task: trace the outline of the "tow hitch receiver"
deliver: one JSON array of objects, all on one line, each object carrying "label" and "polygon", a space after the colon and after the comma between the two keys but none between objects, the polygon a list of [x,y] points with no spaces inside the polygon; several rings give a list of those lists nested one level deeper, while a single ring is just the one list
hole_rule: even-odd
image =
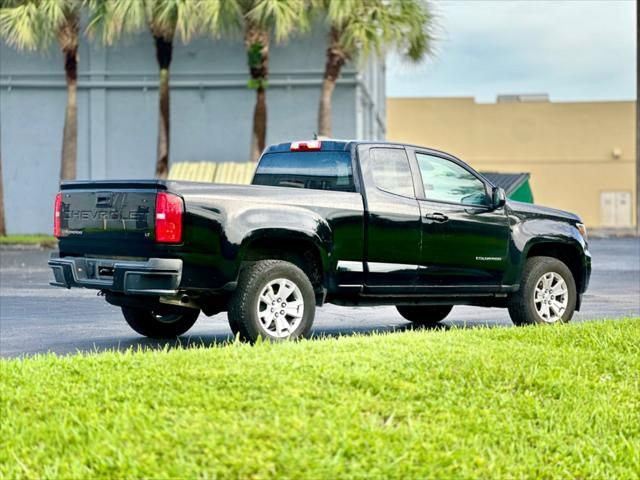
[{"label": "tow hitch receiver", "polygon": [[112,277],[114,272],[114,268],[113,267],[105,266],[99,266],[98,271],[98,275],[101,276],[110,276]]}]

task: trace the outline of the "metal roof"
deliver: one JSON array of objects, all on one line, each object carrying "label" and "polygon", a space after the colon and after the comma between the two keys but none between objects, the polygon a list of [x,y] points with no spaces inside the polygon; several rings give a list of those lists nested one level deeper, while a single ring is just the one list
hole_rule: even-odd
[{"label": "metal roof", "polygon": [[513,192],[530,178],[530,173],[510,173],[488,172],[479,172],[497,187],[503,188],[507,194]]}]

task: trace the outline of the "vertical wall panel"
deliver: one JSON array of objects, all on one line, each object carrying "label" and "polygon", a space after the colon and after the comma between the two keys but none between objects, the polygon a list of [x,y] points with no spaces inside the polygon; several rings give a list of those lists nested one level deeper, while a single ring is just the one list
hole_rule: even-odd
[{"label": "vertical wall panel", "polygon": [[[157,66],[151,36],[146,32],[127,38],[108,49],[82,41],[80,51],[78,106],[78,179],[150,178],[154,174],[158,120]],[[63,121],[66,98],[62,57],[56,47],[44,54],[19,53],[0,42],[0,144],[2,152],[7,228],[10,233],[51,232],[51,203],[58,186]],[[171,161],[247,161],[249,154],[249,143],[255,92],[247,88],[247,59],[240,39],[214,41],[200,38],[187,45],[176,43],[171,72]],[[268,110],[267,142],[272,143],[311,137],[317,127],[317,113],[324,62],[326,33],[325,28],[316,28],[311,35],[292,39],[287,44],[272,47],[270,69],[271,77],[267,94]],[[372,81],[371,76],[379,73],[383,62],[368,63],[360,75],[352,64],[347,66],[334,93],[333,132],[336,138],[379,137],[380,133],[370,122],[376,117],[373,109],[385,107],[366,100],[380,98],[381,81]],[[363,102],[356,108],[356,90],[361,89]],[[358,133],[358,122],[368,126]]]}]

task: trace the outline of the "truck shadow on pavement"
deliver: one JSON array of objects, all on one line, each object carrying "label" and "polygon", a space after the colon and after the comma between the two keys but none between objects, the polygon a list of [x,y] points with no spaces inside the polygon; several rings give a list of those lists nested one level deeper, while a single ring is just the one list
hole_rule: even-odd
[{"label": "truck shadow on pavement", "polygon": [[[156,350],[182,348],[200,348],[221,347],[233,344],[236,340],[230,331],[228,334],[196,335],[184,335],[175,339],[160,340],[141,337],[96,340],[83,342],[74,342],[74,350],[67,353],[98,353],[108,351],[147,350]],[[489,323],[485,324],[469,324],[456,322],[453,326],[445,323],[431,327],[416,326],[409,324],[369,327],[365,326],[359,327],[346,327],[314,328],[309,341],[331,338],[348,337],[358,335],[362,336],[399,333],[409,331],[447,331],[453,329],[466,329],[504,327],[503,325]]]}]

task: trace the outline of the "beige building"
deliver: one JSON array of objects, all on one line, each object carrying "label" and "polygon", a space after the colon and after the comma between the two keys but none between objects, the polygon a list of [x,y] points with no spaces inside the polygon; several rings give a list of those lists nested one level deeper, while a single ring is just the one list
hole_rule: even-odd
[{"label": "beige building", "polygon": [[591,227],[631,227],[635,225],[636,191],[635,128],[635,102],[597,102],[559,103],[546,101],[545,96],[500,98],[496,104],[478,104],[471,98],[388,98],[387,103],[387,139],[432,147],[452,153],[482,171],[513,172],[527,172],[531,174],[530,181],[536,203],[575,212]]}]

